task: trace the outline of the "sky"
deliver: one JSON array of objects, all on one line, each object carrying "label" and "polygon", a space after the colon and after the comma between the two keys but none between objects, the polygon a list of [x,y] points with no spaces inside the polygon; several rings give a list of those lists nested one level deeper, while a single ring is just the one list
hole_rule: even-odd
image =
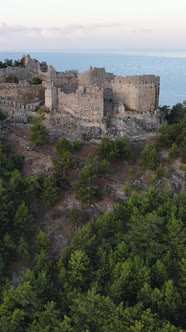
[{"label": "sky", "polygon": [[186,0],[93,0],[15,0],[3,0],[1,4],[0,21],[0,50],[53,50],[84,49],[142,49],[146,48],[159,49],[181,49],[186,47]]}]

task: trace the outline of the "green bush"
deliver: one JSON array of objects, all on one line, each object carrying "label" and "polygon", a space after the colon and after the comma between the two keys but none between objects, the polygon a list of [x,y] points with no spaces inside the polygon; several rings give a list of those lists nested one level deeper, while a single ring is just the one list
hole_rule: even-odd
[{"label": "green bush", "polygon": [[162,177],[166,175],[166,170],[164,169],[162,165],[159,165],[156,170],[156,174],[158,178]]},{"label": "green bush", "polygon": [[85,220],[85,216],[82,210],[76,209],[70,209],[67,211],[67,215],[68,219],[70,222],[75,224],[78,225],[82,224]]},{"label": "green bush", "polygon": [[179,149],[176,143],[173,143],[170,148],[169,151],[169,158],[174,158],[178,157],[179,153]]},{"label": "green bush", "polygon": [[79,140],[78,140],[73,143],[73,147],[74,151],[80,151],[82,147],[82,142]]},{"label": "green bush", "polygon": [[19,81],[17,77],[18,76],[16,76],[12,74],[9,75],[5,77],[5,82],[8,83],[18,83]]},{"label": "green bush", "polygon": [[128,195],[130,192],[131,188],[131,184],[127,182],[126,182],[123,187],[123,190],[126,195]]},{"label": "green bush", "polygon": [[38,77],[33,77],[32,80],[31,84],[36,85],[38,85],[42,84],[42,80]]},{"label": "green bush", "polygon": [[85,184],[80,181],[76,181],[75,183],[76,195],[76,196],[81,202],[86,203],[90,203],[88,204],[95,202],[97,199],[99,191],[99,189],[97,185],[91,185]]},{"label": "green bush", "polygon": [[48,137],[48,131],[46,127],[42,124],[43,118],[43,116],[39,116],[41,117],[34,118],[30,118],[30,122],[32,123],[31,130],[31,134],[29,136],[30,140],[35,144],[44,144],[46,141]]},{"label": "green bush", "polygon": [[140,158],[140,163],[143,167],[154,170],[158,166],[159,160],[159,156],[157,150],[157,148],[155,144],[146,144],[144,148],[141,153]]},{"label": "green bush", "polygon": [[65,137],[61,137],[61,139],[60,137],[56,143],[55,147],[57,152],[60,156],[63,156],[64,152],[68,152],[66,151],[70,152],[72,149],[72,147],[70,141],[66,138]]},{"label": "green bush", "polygon": [[131,166],[129,166],[128,169],[128,174],[132,175],[133,173],[134,175],[134,168]]},{"label": "green bush", "polygon": [[157,177],[156,172],[154,175],[153,173],[150,179],[150,183],[152,184],[156,182],[157,181]]},{"label": "green bush", "polygon": [[7,117],[7,115],[1,111],[0,112],[0,121],[2,121],[6,119]]},{"label": "green bush", "polygon": [[123,158],[128,158],[131,154],[131,150],[129,144],[128,139],[125,135],[124,137],[118,138],[117,138],[114,140],[110,140],[107,138],[103,138],[97,148],[97,152],[100,158],[102,159],[111,160]]}]

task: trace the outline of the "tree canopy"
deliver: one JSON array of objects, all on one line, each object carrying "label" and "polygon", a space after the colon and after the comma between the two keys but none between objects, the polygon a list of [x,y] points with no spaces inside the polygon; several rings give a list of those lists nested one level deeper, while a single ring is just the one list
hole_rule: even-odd
[{"label": "tree canopy", "polygon": [[[0,270],[0,331],[5,332],[33,332],[37,331],[50,332],[105,332],[110,331],[125,332],[182,332],[186,331],[186,207],[186,188],[172,192],[170,185],[166,183],[159,187],[152,185],[140,193],[128,188],[128,198],[118,200],[111,209],[87,219],[84,211],[74,210],[68,211],[66,220],[64,210],[63,221],[66,228],[69,220],[78,223],[78,230],[57,254],[51,243],[53,232],[60,233],[62,243],[64,227],[60,230],[61,224],[50,233],[50,229],[45,232],[45,219],[40,218],[44,212],[52,225],[54,219],[49,209],[61,198],[61,183],[56,173],[44,176],[25,176],[22,171],[23,160],[10,151],[2,140],[0,146],[1,165],[0,170]],[[79,177],[75,186],[76,194],[83,203],[90,204],[95,201],[100,189],[99,175],[108,172],[111,151],[119,151],[125,159],[128,148],[121,142],[113,149],[112,143],[105,141],[101,146],[98,159],[94,156],[88,156],[79,172]],[[140,157],[143,166],[162,174],[158,150],[162,145],[172,149],[172,158],[174,158],[175,146],[179,147],[179,154],[183,159],[185,115],[181,118],[177,117],[173,123],[167,123],[161,130],[157,143],[145,145]],[[73,152],[73,146],[69,141],[61,139],[56,146],[57,155],[63,160],[65,155]],[[105,159],[105,143],[110,157]],[[179,128],[176,135],[171,136],[170,132],[174,133]],[[36,209],[31,208],[35,203]]]}]

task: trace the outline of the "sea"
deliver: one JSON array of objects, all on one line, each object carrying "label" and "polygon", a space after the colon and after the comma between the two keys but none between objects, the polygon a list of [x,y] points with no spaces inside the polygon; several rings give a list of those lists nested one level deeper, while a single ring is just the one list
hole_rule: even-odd
[{"label": "sea", "polygon": [[177,103],[181,103],[186,100],[186,49],[180,50],[150,50],[146,49],[140,50],[128,50],[110,50],[62,50],[50,51],[46,50],[36,51],[31,50],[15,51],[0,51],[0,61],[4,61],[6,59],[12,59],[14,60],[21,59],[22,55],[26,54],[30,54],[31,57],[40,61],[46,61],[48,65],[53,65],[57,71],[65,71],[71,69],[75,69],[81,72],[87,70],[90,66],[99,67],[104,67],[107,72],[111,72],[117,75],[135,75],[152,74],[160,76],[160,106],[166,105],[171,107]]}]

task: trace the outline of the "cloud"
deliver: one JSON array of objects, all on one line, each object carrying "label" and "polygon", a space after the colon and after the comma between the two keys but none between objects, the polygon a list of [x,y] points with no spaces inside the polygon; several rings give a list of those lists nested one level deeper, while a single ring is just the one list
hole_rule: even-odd
[{"label": "cloud", "polygon": [[96,47],[103,46],[109,35],[109,40],[111,35],[115,30],[115,36],[120,28],[124,25],[118,22],[106,23],[78,24],[71,24],[60,26],[52,26],[48,27],[36,26],[16,25],[12,25],[5,22],[0,23],[0,37],[1,49],[10,49],[35,48],[55,48],[55,49],[63,47],[63,48],[80,47],[92,47],[93,44]]},{"label": "cloud", "polygon": [[133,29],[132,28],[131,33],[139,34],[143,33],[141,34],[149,34],[153,33],[153,29],[149,28],[135,28],[137,29]]},{"label": "cloud", "polygon": [[149,28],[141,28],[140,31],[146,33],[152,33],[153,31],[153,29]]},{"label": "cloud", "polygon": [[90,31],[92,31],[102,29],[110,29],[120,27],[123,25],[120,23],[115,22],[106,24],[104,23],[87,24],[83,25],[79,24],[72,24],[60,27],[54,27],[56,26],[45,28],[34,26],[30,27],[21,25],[9,25],[3,21],[0,25],[0,33],[6,34],[19,33],[32,35],[36,34],[41,36],[45,38],[52,38],[57,36],[58,35],[63,34],[64,38],[69,38],[70,36],[81,37]]},{"label": "cloud", "polygon": [[141,46],[142,41],[149,42],[151,39],[151,33],[155,33],[150,28],[142,26],[136,26],[131,29],[131,24],[127,21],[123,22],[99,23],[79,24],[71,24],[60,26],[52,26],[48,27],[19,25],[12,25],[5,22],[0,23],[0,37],[1,49],[21,49],[25,48],[34,49],[47,49],[70,48],[98,48],[117,47],[130,47],[135,44]]},{"label": "cloud", "polygon": [[118,31],[123,24],[115,22],[111,23],[79,24],[72,24],[60,26],[53,26],[47,27],[37,26],[15,25],[11,25],[5,22],[2,23],[0,23],[0,39],[1,49],[22,49],[26,48],[33,49],[47,49],[70,48],[81,48],[93,47],[93,45],[96,47],[106,47],[105,45],[108,35],[109,37],[109,46],[110,44],[110,36],[116,31],[115,35],[118,34]]}]

